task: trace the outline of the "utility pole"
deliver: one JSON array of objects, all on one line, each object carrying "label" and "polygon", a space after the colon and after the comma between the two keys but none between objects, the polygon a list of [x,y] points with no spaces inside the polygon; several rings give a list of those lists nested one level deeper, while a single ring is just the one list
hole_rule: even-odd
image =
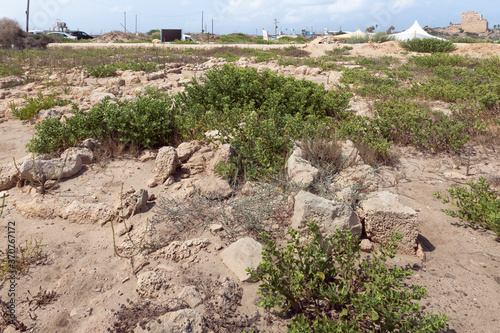
[{"label": "utility pole", "polygon": [[277,31],[278,25],[277,27],[278,22],[276,18],[274,21],[275,24],[275,28],[274,35],[277,36]]},{"label": "utility pole", "polygon": [[212,18],[212,37],[215,42],[214,33],[214,21]]},{"label": "utility pole", "polygon": [[29,28],[29,14],[30,0],[27,0],[27,4],[26,19],[26,32],[28,32]]},{"label": "utility pole", "polygon": [[135,20],[135,33],[137,36],[137,15],[136,13]]},{"label": "utility pole", "polygon": [[203,37],[204,29],[204,16],[203,18],[204,13],[202,10],[202,15],[201,30],[201,34]]},{"label": "utility pole", "polygon": [[126,25],[126,12],[124,12],[124,32],[126,33],[127,32]]}]

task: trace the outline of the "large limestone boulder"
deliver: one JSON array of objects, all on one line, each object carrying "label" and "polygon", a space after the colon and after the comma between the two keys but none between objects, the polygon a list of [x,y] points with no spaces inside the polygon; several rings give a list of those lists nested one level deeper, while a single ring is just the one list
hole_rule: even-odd
[{"label": "large limestone boulder", "polygon": [[156,166],[155,171],[155,177],[153,181],[148,184],[155,186],[161,184],[167,180],[170,176],[176,172],[176,170],[180,163],[176,149],[169,146],[160,148],[158,152],[155,162]]},{"label": "large limestone boulder", "polygon": [[398,251],[409,254],[414,254],[417,247],[418,226],[417,221],[418,216],[416,211],[411,208],[400,203],[398,195],[385,191],[373,193],[372,197],[362,202],[360,206],[360,217],[365,219],[365,230],[368,238],[377,243],[384,243],[389,241],[392,234],[398,232],[402,233],[404,237],[400,243]]},{"label": "large limestone boulder", "polygon": [[172,312],[170,312],[153,320],[146,324],[139,323],[133,333],[141,333],[145,332],[152,333],[203,333],[207,332],[206,324],[205,324],[203,316],[197,311],[192,309],[185,309]]},{"label": "large limestone boulder", "polygon": [[101,203],[94,204],[90,203],[84,203],[77,201],[73,201],[69,206],[64,209],[62,213],[62,217],[69,220],[79,224],[98,224],[103,225],[108,222],[113,218],[114,214],[114,210],[112,206]]},{"label": "large limestone boulder", "polygon": [[300,191],[295,198],[294,213],[291,220],[291,227],[297,230],[301,233],[305,233],[309,231],[307,224],[310,220],[317,223],[323,236],[328,236],[334,234],[338,228],[343,232],[350,230],[353,235],[361,236],[362,226],[356,213],[348,206],[342,203],[326,199],[305,191]]},{"label": "large limestone boulder", "polygon": [[233,190],[226,180],[219,177],[214,176],[210,176],[194,181],[193,186],[199,194],[211,200],[220,199],[226,198],[232,195]]},{"label": "large limestone boulder", "polygon": [[78,155],[69,155],[57,159],[43,160],[36,158],[26,160],[19,168],[22,178],[23,178],[29,181],[36,181],[44,179],[47,180],[51,179],[54,180],[71,177],[76,174],[82,169],[83,165],[81,157]]},{"label": "large limestone boulder", "polygon": [[224,264],[237,276],[241,282],[250,281],[251,277],[246,271],[247,268],[257,269],[258,265],[262,260],[262,245],[258,242],[251,238],[245,237],[233,243],[224,250],[220,255]]},{"label": "large limestone boulder", "polygon": [[306,186],[312,184],[319,175],[319,170],[311,165],[311,163],[301,157],[302,153],[300,148],[296,147],[287,162],[287,172],[288,176],[292,182]]},{"label": "large limestone boulder", "polygon": [[229,144],[224,144],[220,146],[219,146],[214,153],[212,158],[210,161],[210,165],[211,171],[215,173],[216,172],[215,167],[219,163],[223,164],[227,164],[232,162],[233,155],[234,157],[235,155],[235,151],[233,147]]}]

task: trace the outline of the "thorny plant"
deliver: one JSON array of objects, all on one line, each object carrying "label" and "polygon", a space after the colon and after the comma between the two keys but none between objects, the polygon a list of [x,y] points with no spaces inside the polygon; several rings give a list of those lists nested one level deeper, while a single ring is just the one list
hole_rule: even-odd
[{"label": "thorny plant", "polygon": [[174,198],[160,197],[156,209],[156,213],[152,223],[170,223],[180,232],[188,232],[204,228],[213,223],[221,223],[230,238],[243,234],[257,234],[262,231],[272,232],[272,226],[285,220],[290,215],[290,210],[286,196],[282,193],[280,188],[270,184],[261,184],[255,183],[254,187],[249,190],[252,194],[241,196],[234,196],[227,199],[218,198],[213,200],[208,199],[195,191],[182,202]]}]

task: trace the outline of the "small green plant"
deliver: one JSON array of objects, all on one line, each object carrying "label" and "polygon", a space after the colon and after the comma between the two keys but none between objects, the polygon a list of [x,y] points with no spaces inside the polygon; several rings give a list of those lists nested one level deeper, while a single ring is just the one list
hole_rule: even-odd
[{"label": "small green plant", "polygon": [[427,296],[425,288],[417,286],[405,287],[404,279],[412,274],[412,271],[398,267],[387,268],[384,263],[388,258],[394,258],[397,248],[396,241],[402,238],[401,234],[394,235],[389,243],[381,246],[379,250],[374,252],[371,259],[361,259],[358,239],[349,232],[343,234],[340,230],[323,241],[317,225],[312,222],[308,222],[313,241],[304,245],[295,229],[290,229],[289,234],[291,238],[283,249],[278,249],[276,243],[270,240],[264,232],[260,234],[266,246],[262,252],[263,260],[259,265],[257,270],[247,269],[251,276],[262,283],[258,293],[262,295],[260,305],[268,311],[276,309],[293,317],[287,332],[433,332],[437,332],[446,329],[448,318],[444,315],[424,314],[418,301]]},{"label": "small green plant", "polygon": [[450,52],[456,49],[456,47],[452,41],[443,40],[432,38],[422,38],[424,39],[417,38],[413,38],[413,39],[405,41],[400,42],[401,47],[409,51],[416,52],[437,53],[441,53]]},{"label": "small green plant", "polygon": [[86,68],[90,75],[96,77],[106,77],[113,76],[115,75],[118,68],[115,64],[98,64],[94,66],[90,65],[86,66]]},{"label": "small green plant", "polygon": [[24,97],[27,103],[27,105],[21,108],[17,108],[13,102],[11,105],[11,110],[14,116],[15,116],[21,120],[28,120],[42,110],[51,108],[55,106],[62,106],[71,103],[69,100],[61,100],[55,98],[55,92],[45,97],[40,90],[35,98]]},{"label": "small green plant", "polygon": [[455,207],[459,210],[445,209],[447,215],[458,218],[463,222],[467,223],[474,228],[481,227],[492,230],[498,235],[500,235],[500,198],[497,192],[490,189],[490,184],[481,176],[477,182],[469,181],[466,183],[470,189],[460,186],[448,189],[449,196],[444,196],[437,191],[433,194],[444,203],[449,204]]},{"label": "small green plant", "polygon": [[43,238],[38,240],[31,237],[29,241],[26,241],[25,246],[20,246],[16,249],[16,253],[14,261],[10,260],[14,257],[10,252],[8,256],[4,251],[0,250],[0,281],[3,281],[7,276],[13,272],[17,275],[21,275],[27,273],[31,265],[39,265],[45,263],[47,256],[41,249]]}]

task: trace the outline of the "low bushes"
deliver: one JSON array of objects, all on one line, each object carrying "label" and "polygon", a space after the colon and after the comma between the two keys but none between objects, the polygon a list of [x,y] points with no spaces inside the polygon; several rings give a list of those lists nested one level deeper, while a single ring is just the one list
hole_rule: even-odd
[{"label": "low bushes", "polygon": [[391,238],[391,242],[382,246],[374,252],[370,260],[361,259],[359,240],[349,232],[344,234],[338,230],[336,234],[323,240],[315,223],[308,223],[313,240],[306,244],[302,242],[295,229],[289,231],[290,238],[283,249],[278,249],[276,243],[269,239],[266,233],[260,234],[266,246],[262,252],[263,259],[257,270],[247,269],[252,277],[262,283],[259,293],[262,297],[259,304],[268,311],[276,310],[292,317],[287,332],[412,332],[438,332],[446,329],[447,315],[424,314],[418,301],[426,297],[426,289],[418,286],[406,286],[404,281],[413,271],[398,267],[386,268],[385,263],[388,257],[394,258],[397,248],[396,241],[403,237],[399,234]]},{"label": "low bushes", "polygon": [[454,51],[456,47],[452,41],[443,40],[432,38],[422,38],[424,39],[417,38],[413,38],[413,39],[405,41],[400,42],[401,47],[409,51],[417,52],[434,53],[442,53]]},{"label": "low bushes", "polygon": [[27,105],[21,108],[16,108],[15,104],[11,104],[11,110],[14,116],[15,116],[21,120],[27,120],[42,110],[50,108],[56,106],[61,106],[69,104],[71,102],[68,100],[61,100],[55,98],[55,92],[45,97],[43,95],[41,91],[35,98],[24,97],[27,103]]},{"label": "low bushes", "polygon": [[480,177],[477,182],[471,181],[466,182],[470,189],[461,186],[457,186],[448,190],[449,195],[444,196],[438,192],[433,194],[444,203],[448,203],[459,210],[445,209],[446,214],[450,216],[455,217],[475,228],[480,227],[494,231],[500,237],[500,197],[496,191],[490,189],[490,184],[486,182],[485,178]]},{"label": "low bushes", "polygon": [[173,121],[172,98],[158,95],[151,91],[151,95],[139,96],[134,102],[123,102],[106,100],[86,113],[75,108],[73,117],[67,118],[65,125],[57,119],[53,119],[34,126],[37,131],[36,135],[27,145],[29,152],[45,153],[69,147],[75,145],[81,140],[92,137],[116,140],[143,148],[151,148],[159,145],[172,143],[172,137],[174,129]]}]

